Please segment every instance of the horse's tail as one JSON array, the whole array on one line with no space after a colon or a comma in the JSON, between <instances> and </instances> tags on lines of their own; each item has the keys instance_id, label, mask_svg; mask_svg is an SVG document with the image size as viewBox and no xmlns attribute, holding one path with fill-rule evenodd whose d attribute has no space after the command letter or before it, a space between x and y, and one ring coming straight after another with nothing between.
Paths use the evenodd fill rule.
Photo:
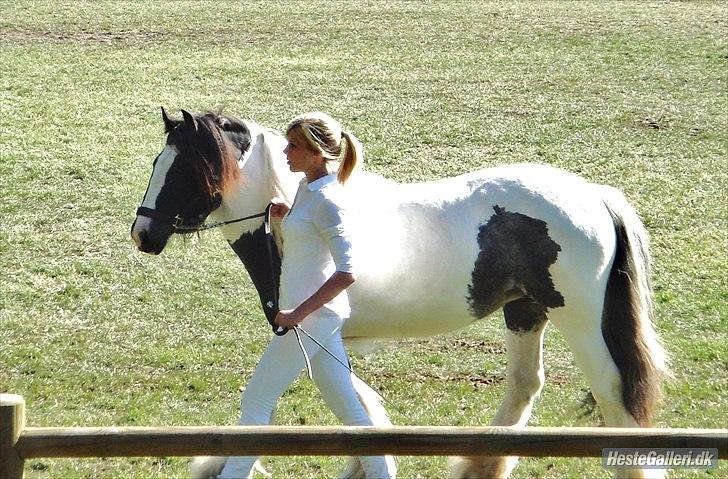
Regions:
<instances>
[{"instance_id":1,"label":"horse's tail","mask_svg":"<svg viewBox=\"0 0 728 479\"><path fill-rule=\"evenodd\" d=\"M661 379L668 375L667 356L654 329L650 277L650 258L647 233L635 210L618 190L604 186L603 201L613 220L616 236L615 258L608 279L602 316L602 334L611 355L620 373L623 403L627 410L641 426L650 426L657 404L661 397Z\"/></svg>"},{"instance_id":2,"label":"horse's tail","mask_svg":"<svg viewBox=\"0 0 728 479\"><path fill-rule=\"evenodd\" d=\"M367 412L374 426L391 426L392 424L382 404L383 400L381 396L363 381L354 374L351 377L354 388L358 396L360 401ZM339 476L342 479L361 479L365 478L365 473L360 461L356 457L352 457L348 462L345 469ZM396 465L393 456L385 456L390 471L396 471Z\"/></svg>"}]
</instances>

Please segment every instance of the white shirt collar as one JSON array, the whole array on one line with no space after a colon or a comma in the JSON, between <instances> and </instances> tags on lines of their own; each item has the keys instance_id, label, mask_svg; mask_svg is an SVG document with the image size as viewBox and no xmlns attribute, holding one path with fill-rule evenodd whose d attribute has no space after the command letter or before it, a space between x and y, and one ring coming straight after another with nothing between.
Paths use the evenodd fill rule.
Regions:
<instances>
[{"instance_id":1,"label":"white shirt collar","mask_svg":"<svg viewBox=\"0 0 728 479\"><path fill-rule=\"evenodd\" d=\"M336 182L337 180L337 173L332 173L315 180L307 184L309 191L317 191Z\"/></svg>"}]
</instances>

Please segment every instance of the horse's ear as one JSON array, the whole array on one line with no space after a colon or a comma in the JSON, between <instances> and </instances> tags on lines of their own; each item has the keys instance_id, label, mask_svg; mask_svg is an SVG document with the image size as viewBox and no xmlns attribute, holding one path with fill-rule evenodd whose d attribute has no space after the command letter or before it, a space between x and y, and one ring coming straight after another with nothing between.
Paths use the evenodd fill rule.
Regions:
<instances>
[{"instance_id":1,"label":"horse's ear","mask_svg":"<svg viewBox=\"0 0 728 479\"><path fill-rule=\"evenodd\" d=\"M165 128L165 133L168 133L172 131L179 123L179 121L170 119L166 112L164 108L162 106L161 110L162 114L162 118L164 122Z\"/></svg>"},{"instance_id":2,"label":"horse's ear","mask_svg":"<svg viewBox=\"0 0 728 479\"><path fill-rule=\"evenodd\" d=\"M193 116L188 112L185 110L181 110L183 117L183 121L186 127L191 129L195 131L197 131L198 127L197 126L197 122Z\"/></svg>"}]
</instances>

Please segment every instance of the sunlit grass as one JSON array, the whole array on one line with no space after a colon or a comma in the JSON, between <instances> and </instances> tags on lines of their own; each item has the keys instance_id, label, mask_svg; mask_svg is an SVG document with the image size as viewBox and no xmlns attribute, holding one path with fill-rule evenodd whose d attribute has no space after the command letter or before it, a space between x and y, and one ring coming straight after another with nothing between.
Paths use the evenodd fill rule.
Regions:
<instances>
[{"instance_id":1,"label":"sunlit grass","mask_svg":"<svg viewBox=\"0 0 728 479\"><path fill-rule=\"evenodd\" d=\"M367 168L403 182L433 179L496 164L529 161L553 164L622 189L639 210L652 237L658 327L672 356L676 379L668 384L658 426L725 427L728 407L728 322L725 256L726 220L728 13L722 2L616 3L586 2L256 2L56 2L4 2L0 19L0 302L0 391L22 394L27 400L29 426L233 424L237 418L239 395L270 335L245 270L217 233L171 244L161 257L151 258L135 252L128 231L147 183L151 162L163 145L159 108L198 110L219 108L279 129L295 114L312 109L328 110L365 143ZM464 331L437 338L400 341L376 356L353 359L362 377L383 392L395 424L469 425L488 424L504 390L503 322L497 315ZM597 419L580 417L579 405L587 387L560 335L552 328L546 338L547 383L531 424L546 426L597 424ZM186 458L29 460L26 477L183 477L186 472ZM311 383L300 379L281 400L277 421L282 424L336 424ZM516 477L608 477L597 459L527 459L515 470ZM267 465L277 477L333 477L345 458L272 458ZM402 478L433 478L447 475L446 458L400 458ZM694 477L690 471L677 471L673 477ZM728 475L725 464L712 476Z\"/></svg>"}]
</instances>

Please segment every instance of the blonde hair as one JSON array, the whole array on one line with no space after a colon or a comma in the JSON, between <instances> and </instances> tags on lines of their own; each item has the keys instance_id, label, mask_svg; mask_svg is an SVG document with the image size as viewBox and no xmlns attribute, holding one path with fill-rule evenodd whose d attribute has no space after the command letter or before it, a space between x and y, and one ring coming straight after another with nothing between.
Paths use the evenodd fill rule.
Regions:
<instances>
[{"instance_id":1,"label":"blonde hair","mask_svg":"<svg viewBox=\"0 0 728 479\"><path fill-rule=\"evenodd\" d=\"M340 163L338 170L337 178L340 183L344 184L358 165L363 161L363 148L361 142L352 134L343 130L341 123L324 112L311 112L297 116L291 121L286 129L286 135L295 130L299 132L313 151L320 152L325 161L336 161Z\"/></svg>"}]
</instances>

